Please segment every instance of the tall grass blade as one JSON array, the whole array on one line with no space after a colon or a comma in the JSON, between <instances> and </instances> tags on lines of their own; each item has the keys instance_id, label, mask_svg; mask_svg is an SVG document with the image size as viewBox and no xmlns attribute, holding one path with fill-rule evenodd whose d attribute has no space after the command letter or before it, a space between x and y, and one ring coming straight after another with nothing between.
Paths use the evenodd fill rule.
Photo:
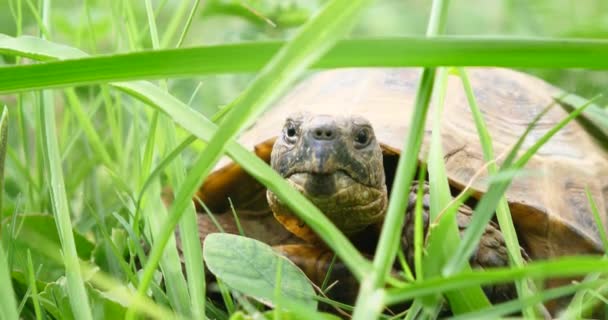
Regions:
<instances>
[{"instance_id":1,"label":"tall grass blade","mask_svg":"<svg viewBox=\"0 0 608 320\"><path fill-rule=\"evenodd\" d=\"M173 308L180 314L185 315L189 315L191 307L188 303L190 299L179 256L176 246L175 237L171 235L160 262L161 269L163 273L167 294ZM151 183L147 194L143 193L144 195L141 200L143 210L150 237L149 238L155 241L165 226L163 223L167 215L167 211L158 195L161 194L161 190L160 179L154 179ZM143 161L141 168L141 174L140 189L144 184L144 178L150 173L157 143L156 139L159 134L158 124L161 116L159 109L151 111L150 127L144 150Z\"/></svg>"},{"instance_id":2,"label":"tall grass blade","mask_svg":"<svg viewBox=\"0 0 608 320\"><path fill-rule=\"evenodd\" d=\"M63 261L67 282L67 288L71 309L76 318L86 320L92 319L91 309L80 268L72 229L72 225L63 174L61 159L61 154L56 134L55 112L54 95L52 91L45 90L39 94L40 102L38 109L38 135L42 140L43 152L40 156L44 157L44 167L50 191L53 212L62 247ZM45 34L45 38L49 38L50 6L49 0L41 2L42 10L42 21L38 21L39 29ZM31 10L37 17L37 10Z\"/></svg>"},{"instance_id":3,"label":"tall grass blade","mask_svg":"<svg viewBox=\"0 0 608 320\"><path fill-rule=\"evenodd\" d=\"M18 314L16 302L11 279L11 271L9 267L7 256L0 242L0 285L0 294L3 298L0 301L0 318L5 319L18 319ZM8 136L8 109L4 105L0 121L0 189L4 191L4 171L5 157L7 148ZM0 192L0 212L2 212L2 197L4 192Z\"/></svg>"},{"instance_id":4,"label":"tall grass blade","mask_svg":"<svg viewBox=\"0 0 608 320\"><path fill-rule=\"evenodd\" d=\"M39 39L28 37L15 38L0 34L0 54L14 55L47 60L59 57L67 61L50 61L43 64L23 65L0 68L0 94L47 88L142 79L162 79L171 77L198 76L208 74L245 72L258 72L279 50L285 42L258 42L148 51L88 57L79 50ZM597 69L608 68L608 60L602 58L608 55L608 40L548 39L493 39L474 37L445 37L421 37L379 38L342 40L310 63L313 68L320 68L392 66L410 67L467 66L489 66L543 68L584 68Z\"/></svg>"},{"instance_id":5,"label":"tall grass blade","mask_svg":"<svg viewBox=\"0 0 608 320\"><path fill-rule=\"evenodd\" d=\"M429 170L430 205L429 222L429 232L427 244L427 252L424 259L424 269L425 275L430 277L439 275L449 256L458 246L460 239L456 217L459 205L448 208L452 201L451 193L444 161L441 132L442 116L447 89L448 73L447 68L441 68L436 83L435 95L436 99L434 107L432 136L428 158ZM456 314L489 306L488 300L480 287L471 287L445 293L452 311ZM439 296L430 296L424 298L426 306L433 305L436 309L441 307ZM465 266L468 271L471 267ZM445 210L441 216L441 210Z\"/></svg>"},{"instance_id":6,"label":"tall grass blade","mask_svg":"<svg viewBox=\"0 0 608 320\"><path fill-rule=\"evenodd\" d=\"M601 215L596 203L588 187L585 190L586 196L590 206L592 214L593 214L597 229L604 248L604 254L608 256L608 236L606 230L602 221Z\"/></svg>"},{"instance_id":7,"label":"tall grass blade","mask_svg":"<svg viewBox=\"0 0 608 320\"><path fill-rule=\"evenodd\" d=\"M28 249L27 256L27 268L28 280L29 288L31 291L30 295L32 300L32 304L34 305L34 310L36 317L38 320L42 319L42 313L38 294L39 295L36 282L36 273L35 275L30 251Z\"/></svg>"},{"instance_id":8,"label":"tall grass blade","mask_svg":"<svg viewBox=\"0 0 608 320\"><path fill-rule=\"evenodd\" d=\"M542 302L565 296L584 289L597 287L602 281L596 281L591 283L578 283L555 288L532 294L520 299L502 303L474 312L464 314L451 318L451 320L480 319L493 319L515 313L521 310L524 310ZM534 319L534 317L529 317L529 319ZM565 318L569 320L573 318Z\"/></svg>"},{"instance_id":9,"label":"tall grass blade","mask_svg":"<svg viewBox=\"0 0 608 320\"><path fill-rule=\"evenodd\" d=\"M486 125L481 111L477 103L473 90L466 72L464 68L458 68L457 73L461 80L476 127L483 154L484 162L488 164L487 169L488 175L495 175L498 171L498 167L495 161L494 149L491 137ZM520 266L524 264L517 235L515 229L506 197L503 194L498 203L496 209L496 216L507 247L508 254L513 265ZM527 297L530 293L530 289L526 281L517 281L516 286L520 297ZM529 317L534 317L535 315L532 309L527 309L523 312Z\"/></svg>"},{"instance_id":10,"label":"tall grass blade","mask_svg":"<svg viewBox=\"0 0 608 320\"><path fill-rule=\"evenodd\" d=\"M584 113L584 117L580 117L579 119L584 121L579 121L587 132L596 138L596 139L604 149L608 151L608 110L605 106L603 107L594 103L590 105ZM567 106L567 109L571 109L577 106L584 105L588 100L584 98L569 92L560 91L553 97L563 105Z\"/></svg>"},{"instance_id":11,"label":"tall grass blade","mask_svg":"<svg viewBox=\"0 0 608 320\"><path fill-rule=\"evenodd\" d=\"M3 106L2 110L2 114L0 116L0 190L3 190L0 193L0 213L2 212L3 206L4 185L5 169L5 165L6 155L8 148L8 124L8 110L6 106Z\"/></svg>"},{"instance_id":12,"label":"tall grass blade","mask_svg":"<svg viewBox=\"0 0 608 320\"><path fill-rule=\"evenodd\" d=\"M510 282L519 279L531 278L532 279L543 279L561 277L569 277L587 274L592 272L605 273L608 268L608 260L601 257L585 256L578 257L564 257L558 260L533 261L522 267L496 268L485 270L480 270L466 271L450 276L439 276L427 279L423 282L407 284L401 288L396 288L387 290L386 301L389 305L409 300L418 296L439 293L471 286Z\"/></svg>"},{"instance_id":13,"label":"tall grass blade","mask_svg":"<svg viewBox=\"0 0 608 320\"><path fill-rule=\"evenodd\" d=\"M70 213L63 175L63 171L58 143L56 138L55 113L52 93L44 90L42 102L38 115L41 126L42 127L38 128L40 137L44 137L43 142L45 153L44 161L50 188L53 212L56 218L56 226L59 232L62 245L63 257L63 261L66 270L67 286L71 305L75 316L80 319L92 319L91 311L81 272L78 261L75 244L72 232L72 225Z\"/></svg>"},{"instance_id":14,"label":"tall grass blade","mask_svg":"<svg viewBox=\"0 0 608 320\"><path fill-rule=\"evenodd\" d=\"M0 283L2 284L0 287L0 293L3 297L0 301L0 318L5 319L19 319L15 297L15 293L13 289L11 277L11 273L8 265L7 256L1 244L0 245Z\"/></svg>"}]
</instances>

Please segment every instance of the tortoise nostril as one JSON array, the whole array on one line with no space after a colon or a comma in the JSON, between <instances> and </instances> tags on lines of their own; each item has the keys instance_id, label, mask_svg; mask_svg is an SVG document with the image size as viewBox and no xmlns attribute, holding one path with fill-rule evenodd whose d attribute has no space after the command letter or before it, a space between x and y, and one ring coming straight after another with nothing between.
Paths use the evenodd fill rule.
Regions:
<instances>
[{"instance_id":1,"label":"tortoise nostril","mask_svg":"<svg viewBox=\"0 0 608 320\"><path fill-rule=\"evenodd\" d=\"M324 127L317 128L312 131L313 138L316 140L330 140L334 139L336 135L336 131L335 128L328 126L322 126Z\"/></svg>"}]
</instances>

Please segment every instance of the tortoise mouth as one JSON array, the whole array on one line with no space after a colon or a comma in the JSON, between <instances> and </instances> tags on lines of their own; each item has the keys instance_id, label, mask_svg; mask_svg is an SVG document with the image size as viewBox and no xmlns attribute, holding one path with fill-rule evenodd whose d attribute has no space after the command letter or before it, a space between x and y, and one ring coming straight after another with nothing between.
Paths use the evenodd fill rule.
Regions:
<instances>
[{"instance_id":1,"label":"tortoise mouth","mask_svg":"<svg viewBox=\"0 0 608 320\"><path fill-rule=\"evenodd\" d=\"M354 184L358 184L358 182L344 170L337 170L333 172L326 172L320 173L316 172L304 171L294 172L286 178L300 187L307 195L318 198L330 197L334 195L340 190L342 190Z\"/></svg>"},{"instance_id":2,"label":"tortoise mouth","mask_svg":"<svg viewBox=\"0 0 608 320\"><path fill-rule=\"evenodd\" d=\"M385 214L387 203L387 195L385 186L379 189L361 184L342 170L338 170L331 174L324 173L296 172L287 177L288 182L312 202L345 234L353 234L362 230L371 224L379 222ZM277 212L274 207L275 216L281 216ZM291 212L285 208L286 212Z\"/></svg>"}]
</instances>

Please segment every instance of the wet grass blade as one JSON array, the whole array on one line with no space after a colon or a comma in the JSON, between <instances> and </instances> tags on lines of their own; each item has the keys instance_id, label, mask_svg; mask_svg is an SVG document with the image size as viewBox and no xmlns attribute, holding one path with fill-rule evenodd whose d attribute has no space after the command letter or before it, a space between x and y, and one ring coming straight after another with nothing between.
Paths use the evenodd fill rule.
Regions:
<instances>
[{"instance_id":1,"label":"wet grass blade","mask_svg":"<svg viewBox=\"0 0 608 320\"><path fill-rule=\"evenodd\" d=\"M38 59L51 60L61 57L67 61L51 61L42 64L5 67L0 69L0 94L46 88L142 79L162 79L172 77L197 76L208 74L244 72L258 72L280 49L285 42L259 42L148 51L90 57L77 49L30 37L15 38L0 34L0 53ZM394 66L410 67L467 66L485 66L547 68L584 68L597 69L608 68L608 60L602 58L608 55L608 41L602 40L561 39L492 39L480 37L403 37L342 40L311 65L315 68Z\"/></svg>"}]
</instances>

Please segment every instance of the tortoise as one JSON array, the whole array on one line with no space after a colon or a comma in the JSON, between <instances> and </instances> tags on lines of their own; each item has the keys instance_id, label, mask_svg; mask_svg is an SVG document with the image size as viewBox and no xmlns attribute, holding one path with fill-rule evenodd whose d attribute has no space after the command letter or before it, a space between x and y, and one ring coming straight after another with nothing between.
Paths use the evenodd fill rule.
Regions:
<instances>
[{"instance_id":1,"label":"tortoise","mask_svg":"<svg viewBox=\"0 0 608 320\"><path fill-rule=\"evenodd\" d=\"M239 141L268 163L293 186L311 200L364 252L373 252L378 226L383 218L397 161L409 126L420 72L416 69L396 68L356 68L318 72L298 85L240 136ZM571 122L542 147L525 167L531 174L516 177L506 193L523 254L528 259L544 259L557 256L602 253L599 231L585 194L585 188L589 189L600 210L603 226L606 230L608 217L608 152L576 122ZM317 269L326 269L331 257L313 232L296 217L269 191L230 160L222 159L195 195L214 213L228 212L234 207L247 236L261 240L279 249L300 266L314 282L320 282L324 276ZM535 77L512 70L493 68L472 68L467 70L478 103L489 129L497 156L507 151L523 133L534 117L555 101L558 89ZM465 94L459 79L450 76L441 126L445 164L450 184L455 192L470 184L475 198L479 198L488 188L481 148ZM490 222L471 261L473 267L507 266L508 259L502 235L496 222ZM568 114L561 108L551 108L532 129L523 147L529 146ZM402 243L411 259L412 210L417 188L425 189L424 209L428 210L428 184L417 181L412 188ZM513 286L496 286L485 291L493 301L500 301L514 297ZM202 238L218 230L206 215L199 215L199 231ZM424 162L429 149L431 121L429 116L418 161ZM238 233L232 214L217 214L224 231ZM462 232L471 219L471 209L465 205L458 211L458 223Z\"/></svg>"}]
</instances>

